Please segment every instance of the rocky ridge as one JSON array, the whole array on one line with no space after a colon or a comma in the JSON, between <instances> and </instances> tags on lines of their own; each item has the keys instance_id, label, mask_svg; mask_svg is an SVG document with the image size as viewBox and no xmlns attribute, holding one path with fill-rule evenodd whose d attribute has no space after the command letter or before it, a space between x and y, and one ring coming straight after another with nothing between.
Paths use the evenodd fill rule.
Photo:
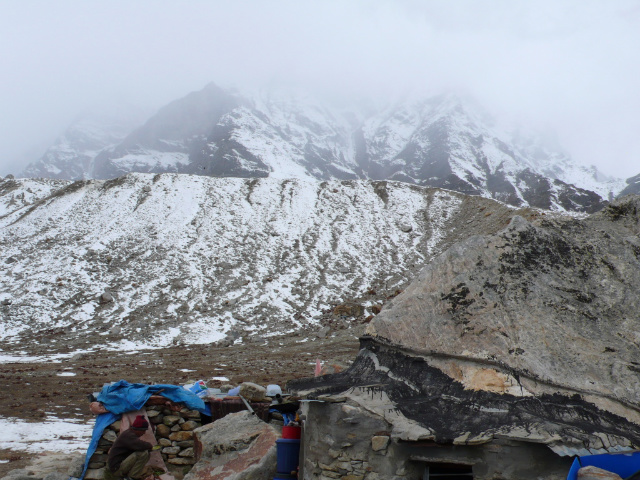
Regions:
<instances>
[{"instance_id":1,"label":"rocky ridge","mask_svg":"<svg viewBox=\"0 0 640 480\"><path fill-rule=\"evenodd\" d=\"M640 194L640 174L626 180L627 186L621 191L620 195L636 194Z\"/></svg>"}]
</instances>

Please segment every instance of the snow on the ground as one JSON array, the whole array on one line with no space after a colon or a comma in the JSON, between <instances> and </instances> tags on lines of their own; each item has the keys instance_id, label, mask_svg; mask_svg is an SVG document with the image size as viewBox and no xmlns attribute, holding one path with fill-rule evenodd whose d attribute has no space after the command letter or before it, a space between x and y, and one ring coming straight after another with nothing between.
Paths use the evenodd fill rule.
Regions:
<instances>
[{"instance_id":1,"label":"snow on the ground","mask_svg":"<svg viewBox=\"0 0 640 480\"><path fill-rule=\"evenodd\" d=\"M42 422L30 422L10 417L8 418L0 418L0 449L6 449L36 453L45 451L54 452L77 452L86 450L93 432L93 420L88 423L83 423L69 419L57 419L51 416Z\"/></svg>"}]
</instances>

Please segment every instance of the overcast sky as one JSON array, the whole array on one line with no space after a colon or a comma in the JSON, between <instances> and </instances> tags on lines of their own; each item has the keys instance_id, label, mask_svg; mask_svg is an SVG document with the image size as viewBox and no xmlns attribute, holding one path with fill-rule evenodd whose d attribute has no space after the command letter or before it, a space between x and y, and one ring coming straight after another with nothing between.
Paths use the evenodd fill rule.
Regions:
<instances>
[{"instance_id":1,"label":"overcast sky","mask_svg":"<svg viewBox=\"0 0 640 480\"><path fill-rule=\"evenodd\" d=\"M283 80L332 91L373 95L383 98L408 87L431 93L453 88L468 91L490 110L510 112L556 128L562 145L581 163L597 165L605 174L626 177L640 173L640 0L544 0L528 1L500 0L388 0L203 1L124 0L0 0L0 174L19 173L24 155L36 155L64 129L80 111L97 104L123 101L156 108L212 81L223 87L255 87Z\"/></svg>"}]
</instances>

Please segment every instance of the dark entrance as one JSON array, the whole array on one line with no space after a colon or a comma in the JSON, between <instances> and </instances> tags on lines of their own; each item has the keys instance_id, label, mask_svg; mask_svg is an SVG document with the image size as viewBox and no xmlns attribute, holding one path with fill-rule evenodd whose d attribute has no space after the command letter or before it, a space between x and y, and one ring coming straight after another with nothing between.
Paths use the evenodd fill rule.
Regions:
<instances>
[{"instance_id":1,"label":"dark entrance","mask_svg":"<svg viewBox=\"0 0 640 480\"><path fill-rule=\"evenodd\" d=\"M423 480L473 480L473 475L472 466L470 465L453 464L445 463L430 463L425 466L425 470L423 476Z\"/></svg>"}]
</instances>

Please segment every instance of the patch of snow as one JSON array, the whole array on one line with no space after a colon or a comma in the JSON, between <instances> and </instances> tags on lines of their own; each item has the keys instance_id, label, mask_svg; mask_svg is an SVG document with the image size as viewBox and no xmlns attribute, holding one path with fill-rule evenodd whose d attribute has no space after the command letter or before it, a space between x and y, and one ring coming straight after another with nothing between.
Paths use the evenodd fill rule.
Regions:
<instances>
[{"instance_id":1,"label":"patch of snow","mask_svg":"<svg viewBox=\"0 0 640 480\"><path fill-rule=\"evenodd\" d=\"M94 421L92 420L88 423L83 423L78 420L70 419L58 419L50 416L43 422L28 422L14 418L0 418L0 430L2 434L0 438L0 449L5 449L37 453L49 451L62 452L72 452L85 451L92 435Z\"/></svg>"}]
</instances>

